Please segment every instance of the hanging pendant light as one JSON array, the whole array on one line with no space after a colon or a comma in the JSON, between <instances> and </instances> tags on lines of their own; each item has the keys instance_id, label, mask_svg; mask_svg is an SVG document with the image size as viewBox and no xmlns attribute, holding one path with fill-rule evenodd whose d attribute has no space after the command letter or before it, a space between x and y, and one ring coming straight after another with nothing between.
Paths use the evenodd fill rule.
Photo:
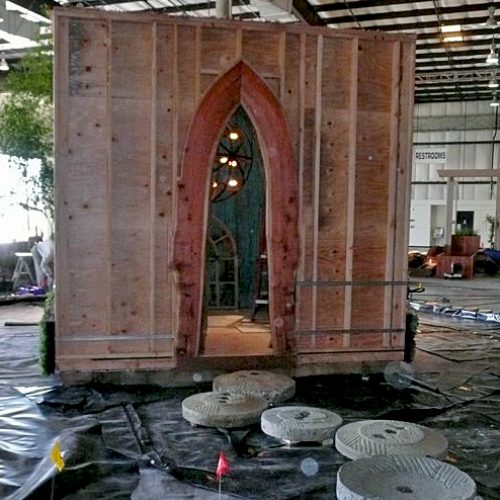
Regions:
<instances>
[{"instance_id":1,"label":"hanging pendant light","mask_svg":"<svg viewBox=\"0 0 500 500\"><path fill-rule=\"evenodd\" d=\"M211 185L211 202L220 202L225 200L241 191L248 179L254 161L253 157L252 144L247 132L246 134L241 127L235 114L229 121L219 142L215 160L212 166Z\"/></svg>"},{"instance_id":2,"label":"hanging pendant light","mask_svg":"<svg viewBox=\"0 0 500 500\"><path fill-rule=\"evenodd\" d=\"M487 57L486 60L486 64L489 65L497 65L499 61L494 40L493 39L490 48L490 52Z\"/></svg>"},{"instance_id":3,"label":"hanging pendant light","mask_svg":"<svg viewBox=\"0 0 500 500\"><path fill-rule=\"evenodd\" d=\"M499 86L498 79L497 81L496 74L493 72L492 71L491 77L488 84L488 87L494 89L498 88Z\"/></svg>"},{"instance_id":4,"label":"hanging pendant light","mask_svg":"<svg viewBox=\"0 0 500 500\"><path fill-rule=\"evenodd\" d=\"M489 16L486 22L486 26L493 29L497 27L497 23L495 19L495 7L496 6L492 5L488 8L488 12Z\"/></svg>"}]
</instances>

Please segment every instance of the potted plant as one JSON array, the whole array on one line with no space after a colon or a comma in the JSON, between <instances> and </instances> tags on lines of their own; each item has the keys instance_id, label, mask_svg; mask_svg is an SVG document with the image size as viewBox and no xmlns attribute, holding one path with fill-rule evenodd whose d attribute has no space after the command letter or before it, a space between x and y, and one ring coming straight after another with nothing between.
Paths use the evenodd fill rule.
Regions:
<instances>
[{"instance_id":1,"label":"potted plant","mask_svg":"<svg viewBox=\"0 0 500 500\"><path fill-rule=\"evenodd\" d=\"M451 247L451 255L471 255L475 253L479 250L480 246L480 236L476 234L475 230L468 228L458 229L452 236Z\"/></svg>"}]
</instances>

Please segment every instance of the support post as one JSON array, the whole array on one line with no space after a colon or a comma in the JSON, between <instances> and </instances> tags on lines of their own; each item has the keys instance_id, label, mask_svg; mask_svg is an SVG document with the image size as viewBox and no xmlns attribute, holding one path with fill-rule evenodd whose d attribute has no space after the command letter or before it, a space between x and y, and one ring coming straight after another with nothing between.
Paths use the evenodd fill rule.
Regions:
<instances>
[{"instance_id":1,"label":"support post","mask_svg":"<svg viewBox=\"0 0 500 500\"><path fill-rule=\"evenodd\" d=\"M231 19L232 17L232 0L216 0L215 8L216 12L216 18Z\"/></svg>"},{"instance_id":2,"label":"support post","mask_svg":"<svg viewBox=\"0 0 500 500\"><path fill-rule=\"evenodd\" d=\"M453 227L453 208L454 202L455 180L452 176L447 179L446 207L446 211L445 234L445 244L451 246L451 238Z\"/></svg>"}]
</instances>

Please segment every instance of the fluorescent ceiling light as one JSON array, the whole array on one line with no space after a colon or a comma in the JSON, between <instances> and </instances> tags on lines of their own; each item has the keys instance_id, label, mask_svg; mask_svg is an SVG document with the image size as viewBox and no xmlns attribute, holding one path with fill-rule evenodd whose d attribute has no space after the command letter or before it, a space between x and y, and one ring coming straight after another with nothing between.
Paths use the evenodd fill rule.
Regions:
<instances>
[{"instance_id":1,"label":"fluorescent ceiling light","mask_svg":"<svg viewBox=\"0 0 500 500\"><path fill-rule=\"evenodd\" d=\"M464 40L462 35L458 35L458 34L456 35L446 36L443 38L444 42L460 42Z\"/></svg>"},{"instance_id":2,"label":"fluorescent ceiling light","mask_svg":"<svg viewBox=\"0 0 500 500\"><path fill-rule=\"evenodd\" d=\"M461 33L461 25L458 24L454 25L444 25L440 26L440 29L443 34L449 34L443 37L443 42L458 42L463 41L463 37Z\"/></svg>"},{"instance_id":3,"label":"fluorescent ceiling light","mask_svg":"<svg viewBox=\"0 0 500 500\"><path fill-rule=\"evenodd\" d=\"M440 27L441 32L444 33L453 33L460 32L461 30L461 25L457 24L458 25L444 25Z\"/></svg>"}]
</instances>

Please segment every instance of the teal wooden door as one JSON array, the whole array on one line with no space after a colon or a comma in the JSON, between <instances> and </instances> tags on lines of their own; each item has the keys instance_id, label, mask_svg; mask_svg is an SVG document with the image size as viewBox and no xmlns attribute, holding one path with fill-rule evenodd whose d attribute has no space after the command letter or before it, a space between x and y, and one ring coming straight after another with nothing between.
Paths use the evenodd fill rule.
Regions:
<instances>
[{"instance_id":1,"label":"teal wooden door","mask_svg":"<svg viewBox=\"0 0 500 500\"><path fill-rule=\"evenodd\" d=\"M210 221L216 219L224 225L235 244L237 263L237 275L235 281L237 285L234 294L234 309L246 309L252 306L255 282L255 264L259 254L260 240L264 232L263 224L265 208L265 193L262 169L262 161L255 130L244 110L240 106L229 121L227 130L238 130L243 136L243 140L247 141L246 148L239 149L245 156L251 156L251 163L248 174L243 185L232 195L210 204ZM215 260L207 252L208 282L213 284L207 296L212 297L214 288L214 284L210 277L214 278L216 274L215 265L221 266L221 260L217 265ZM226 293L223 302L226 308L231 301ZM215 309L216 300L209 299L208 306ZM209 226L208 235L213 230ZM206 247L210 252L210 244ZM228 284L226 291L231 288Z\"/></svg>"}]
</instances>

